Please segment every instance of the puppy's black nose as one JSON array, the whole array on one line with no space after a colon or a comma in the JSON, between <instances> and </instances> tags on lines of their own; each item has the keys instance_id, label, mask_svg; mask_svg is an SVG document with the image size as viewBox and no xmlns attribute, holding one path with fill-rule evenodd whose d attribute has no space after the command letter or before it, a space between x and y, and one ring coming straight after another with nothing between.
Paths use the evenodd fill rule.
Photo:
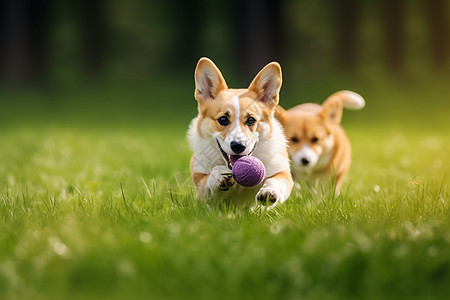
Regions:
<instances>
[{"instance_id":1,"label":"puppy's black nose","mask_svg":"<svg viewBox=\"0 0 450 300\"><path fill-rule=\"evenodd\" d=\"M233 141L230 144L231 149L236 153L238 154L243 152L246 148L245 146L237 142Z\"/></svg>"},{"instance_id":2,"label":"puppy's black nose","mask_svg":"<svg viewBox=\"0 0 450 300\"><path fill-rule=\"evenodd\" d=\"M302 164L306 166L307 165L308 165L310 161L306 158L302 158L301 160Z\"/></svg>"}]
</instances>

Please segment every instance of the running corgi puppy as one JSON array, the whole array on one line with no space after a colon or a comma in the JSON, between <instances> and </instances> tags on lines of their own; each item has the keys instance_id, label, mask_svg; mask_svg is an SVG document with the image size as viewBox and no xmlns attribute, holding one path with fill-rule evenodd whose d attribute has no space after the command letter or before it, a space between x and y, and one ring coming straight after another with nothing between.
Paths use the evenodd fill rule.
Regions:
<instances>
[{"instance_id":1,"label":"running corgi puppy","mask_svg":"<svg viewBox=\"0 0 450 300\"><path fill-rule=\"evenodd\" d=\"M270 63L263 68L253 80L247 89L229 89L220 71L209 58L200 58L195 71L195 98L198 102L198 116L192 120L188 132L188 138L193 154L190 165L192 178L200 198L211 199L233 203L237 206L253 207L257 204L270 205L284 202L289 196L293 186L286 140L281 125L274 117L274 110L279 101L279 93L282 82L282 75L280 65L275 62ZM241 156L252 155L262 161L266 169L265 177L261 184L249 189L238 185L230 175L232 166Z\"/></svg>"},{"instance_id":2,"label":"running corgi puppy","mask_svg":"<svg viewBox=\"0 0 450 300\"><path fill-rule=\"evenodd\" d=\"M291 159L293 176L298 188L300 181L306 181L310 183L314 183L318 180L327 181L335 178L336 182L336 194L340 194L340 189L351 164L351 145L343 129L340 124L343 112L343 108L358 110L365 106L365 100L359 95L350 91L340 91L330 95L322 105L310 103L301 104L285 111L281 106L277 106L275 115L283 126L289 142L289 146L288 151Z\"/></svg>"}]
</instances>

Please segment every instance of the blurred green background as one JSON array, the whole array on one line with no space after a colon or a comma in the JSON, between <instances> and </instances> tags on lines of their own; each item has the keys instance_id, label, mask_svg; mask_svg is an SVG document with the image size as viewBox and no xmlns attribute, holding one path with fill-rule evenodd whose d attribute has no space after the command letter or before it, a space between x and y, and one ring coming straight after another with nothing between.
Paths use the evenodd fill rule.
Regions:
<instances>
[{"instance_id":1,"label":"blurred green background","mask_svg":"<svg viewBox=\"0 0 450 300\"><path fill-rule=\"evenodd\" d=\"M317 0L313 1L233 0L147 0L1 0L0 5L0 299L137 299L141 298L200 299L256 298L261 299L334 299L443 298L449 294L450 260L448 169L450 161L450 26L450 1L444 0ZM230 87L246 87L263 65L275 60L281 63L284 78L280 102L285 108L308 101L320 102L336 90L347 89L360 93L368 103L362 111L344 111L343 124L353 146L353 163L342 196L336 199L326 193L294 192L288 202L267 214L239 214L225 208L208 208L195 198L188 170L191 151L184 136L190 120L197 114L193 74L199 57L210 57L221 70Z\"/></svg>"},{"instance_id":2,"label":"blurred green background","mask_svg":"<svg viewBox=\"0 0 450 300\"><path fill-rule=\"evenodd\" d=\"M267 63L275 60L281 63L285 75L280 104L289 107L307 101L322 101L335 90L350 89L364 95L368 106L361 112L347 112L344 122L355 122L376 127L380 120L401 127L417 124L419 129L427 126L432 118L432 126L448 126L450 67L449 25L450 3L444 0L418 1L392 0L281 1L267 0L218 0L168 1L144 0L79 1L71 0L4 0L0 4L0 124L13 126L42 123L50 124L141 125L162 124L184 127L196 113L193 74L197 60L203 56L210 57L220 68L230 87L246 87L257 72Z\"/></svg>"}]
</instances>

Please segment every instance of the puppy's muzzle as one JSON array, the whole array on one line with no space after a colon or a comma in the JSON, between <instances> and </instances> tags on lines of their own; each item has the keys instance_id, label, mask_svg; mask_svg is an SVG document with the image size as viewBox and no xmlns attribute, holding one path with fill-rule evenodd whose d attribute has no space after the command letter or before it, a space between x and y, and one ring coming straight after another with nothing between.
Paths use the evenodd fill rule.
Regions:
<instances>
[{"instance_id":1,"label":"puppy's muzzle","mask_svg":"<svg viewBox=\"0 0 450 300\"><path fill-rule=\"evenodd\" d=\"M230 146L231 150L237 154L239 154L243 152L244 150L245 152L246 146L235 141L232 141L230 144Z\"/></svg>"},{"instance_id":2,"label":"puppy's muzzle","mask_svg":"<svg viewBox=\"0 0 450 300\"><path fill-rule=\"evenodd\" d=\"M307 166L310 162L310 160L304 157L300 159L302 160L301 161L302 165Z\"/></svg>"}]
</instances>

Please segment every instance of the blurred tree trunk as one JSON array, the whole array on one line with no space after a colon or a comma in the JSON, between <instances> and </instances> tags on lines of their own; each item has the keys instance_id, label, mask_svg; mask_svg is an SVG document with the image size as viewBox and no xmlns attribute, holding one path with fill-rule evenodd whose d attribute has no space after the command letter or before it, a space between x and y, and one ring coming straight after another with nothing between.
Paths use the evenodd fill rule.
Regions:
<instances>
[{"instance_id":1,"label":"blurred tree trunk","mask_svg":"<svg viewBox=\"0 0 450 300\"><path fill-rule=\"evenodd\" d=\"M336 37L336 48L335 52L337 56L336 59L340 68L349 71L354 71L357 66L359 57L359 45L358 41L359 19L360 9L358 0L335 0L336 22L336 28L337 32Z\"/></svg>"},{"instance_id":2,"label":"blurred tree trunk","mask_svg":"<svg viewBox=\"0 0 450 300\"><path fill-rule=\"evenodd\" d=\"M4 78L6 74L6 69L5 67L7 59L6 58L6 49L7 41L6 43L7 21L7 8L6 1L0 1L0 84L4 82Z\"/></svg>"},{"instance_id":3,"label":"blurred tree trunk","mask_svg":"<svg viewBox=\"0 0 450 300\"><path fill-rule=\"evenodd\" d=\"M106 2L103 0L79 0L79 7L81 42L81 48L83 64L86 73L92 75L100 75L104 70L108 61L109 37L108 15Z\"/></svg>"},{"instance_id":4,"label":"blurred tree trunk","mask_svg":"<svg viewBox=\"0 0 450 300\"><path fill-rule=\"evenodd\" d=\"M38 84L44 83L47 77L48 63L48 50L47 43L49 24L48 1L44 0L2 0L0 6L0 44L1 48L0 55L0 76L2 83L15 85Z\"/></svg>"},{"instance_id":5,"label":"blurred tree trunk","mask_svg":"<svg viewBox=\"0 0 450 300\"><path fill-rule=\"evenodd\" d=\"M189 1L183 0L168 0L164 2L165 8L169 10L167 14L171 17L171 24L174 34L170 45L165 56L165 60L164 67L168 66L172 69L183 70L191 70L199 58L203 55L208 55L200 52L201 29L202 21L206 16L202 16L202 8L199 0L193 0Z\"/></svg>"},{"instance_id":6,"label":"blurred tree trunk","mask_svg":"<svg viewBox=\"0 0 450 300\"><path fill-rule=\"evenodd\" d=\"M403 0L384 0L382 4L382 11L384 18L384 38L386 61L389 70L393 72L400 72L404 66L404 31L405 7Z\"/></svg>"},{"instance_id":7,"label":"blurred tree trunk","mask_svg":"<svg viewBox=\"0 0 450 300\"><path fill-rule=\"evenodd\" d=\"M233 22L234 27L232 34L234 39L231 43L233 56L235 57L236 67L238 74L242 79L247 81L251 80L262 67L270 61L282 61L283 38L282 9L283 1L277 0L233 0L231 13L233 14L230 18Z\"/></svg>"},{"instance_id":8,"label":"blurred tree trunk","mask_svg":"<svg viewBox=\"0 0 450 300\"><path fill-rule=\"evenodd\" d=\"M425 4L425 10L427 15L429 27L429 32L431 52L431 57L432 63L434 68L438 70L443 69L448 66L449 54L449 41L450 37L447 11L445 3L445 0L429 0L424 2Z\"/></svg>"}]
</instances>

